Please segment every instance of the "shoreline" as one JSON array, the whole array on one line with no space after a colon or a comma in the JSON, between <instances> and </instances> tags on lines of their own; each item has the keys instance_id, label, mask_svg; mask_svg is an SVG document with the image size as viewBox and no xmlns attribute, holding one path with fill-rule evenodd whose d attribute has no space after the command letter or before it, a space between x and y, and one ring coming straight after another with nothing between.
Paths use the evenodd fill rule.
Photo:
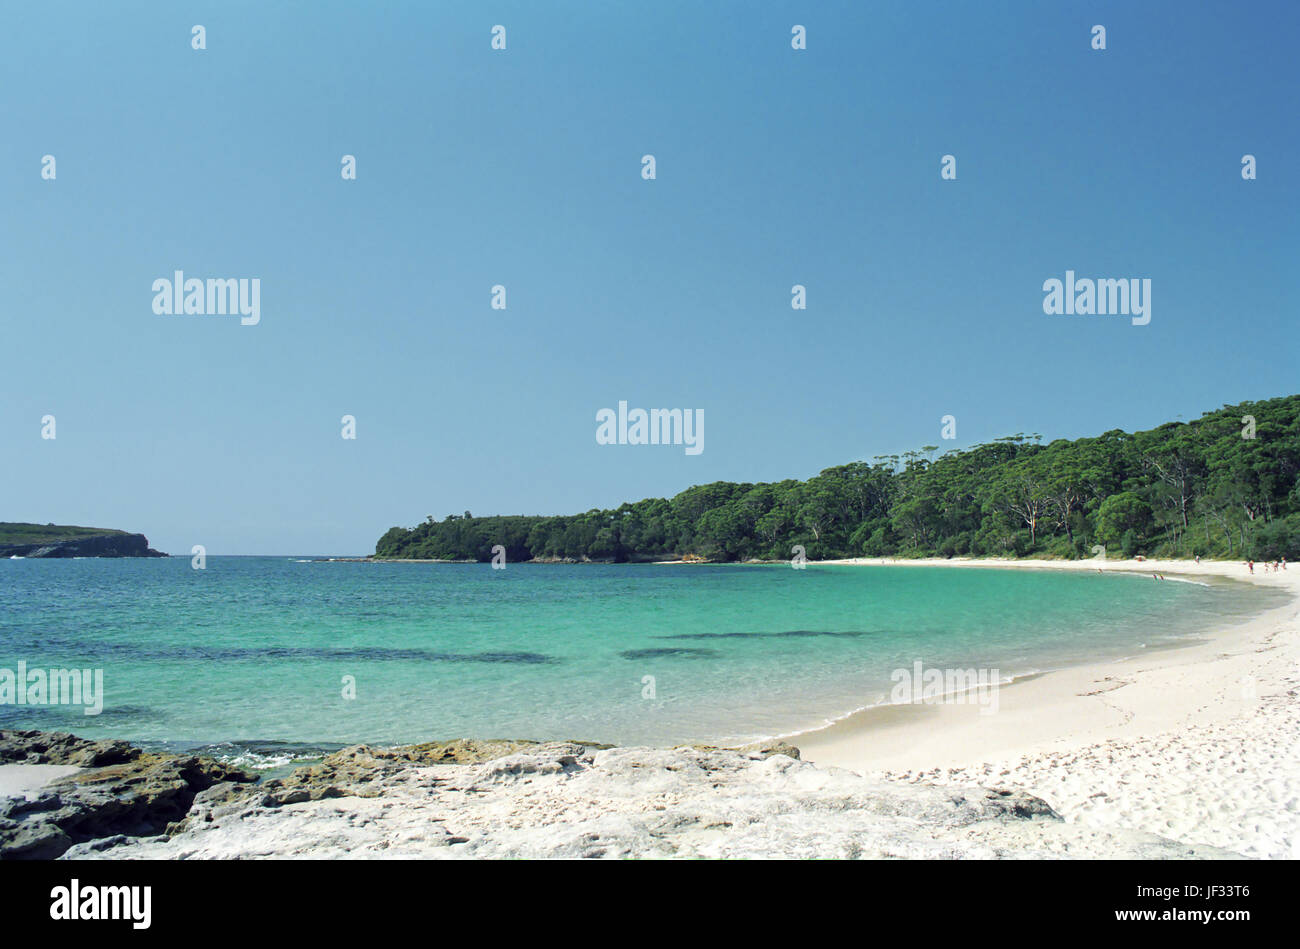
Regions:
<instances>
[{"instance_id":1,"label":"shoreline","mask_svg":"<svg viewBox=\"0 0 1300 949\"><path fill-rule=\"evenodd\" d=\"M1300 676L1300 568L1250 575L1240 562L1109 561L1105 571L1235 579L1286 591L1290 599L1226 628L1208 631L1206 639L1109 662L1092 662L1033 675L999 686L997 714L981 715L979 705L961 702L884 705L858 710L826 726L780 737L799 746L806 760L879 779L1010 787L1038 795L1069 821L1146 830L1199 843L1228 847L1251 856L1300 856L1300 716L1294 700ZM1096 570L1093 562L850 560L840 564L932 567ZM1258 774L1230 763L1254 758L1265 763Z\"/></svg>"},{"instance_id":2,"label":"shoreline","mask_svg":"<svg viewBox=\"0 0 1300 949\"><path fill-rule=\"evenodd\" d=\"M856 709L823 726L772 736L787 739L798 738L807 758L859 771L919 767L926 761L945 766L979 760L994 754L1031 751L1050 738L1083 740L1098 737L1112 723L1096 714L1095 703L1067 702L1064 709L1054 708L1067 691L1072 698L1079 688L1099 682L1135 691L1143 691L1141 677L1166 669L1217 661L1224 649L1233 648L1237 656L1264 637L1271 638L1300 605L1300 569L1250 575L1243 564L1220 561L1127 561L1107 561L1101 571L1149 576L1154 573L1244 581L1290 592L1290 602L1262 610L1224 630L1207 631L1205 638L1155 647L1137 655L1111 660L1097 660L1017 677L999 685L999 713L982 723L963 713L976 709L971 703L885 704ZM1098 571L1094 561L966 559L891 560L886 558L855 558L815 562L820 565L993 569ZM963 734L960 742L939 741L934 734L935 727L958 728ZM986 722L1010 710L1018 722L997 728ZM887 751L869 757L871 737ZM1034 719L1050 708L1056 715L1048 724ZM1162 704L1193 705L1201 696L1179 695L1187 701ZM1026 726L1037 738L1027 741L1011 736L1025 733ZM1180 719L1178 709L1168 708L1165 719Z\"/></svg>"},{"instance_id":3,"label":"shoreline","mask_svg":"<svg viewBox=\"0 0 1300 949\"><path fill-rule=\"evenodd\" d=\"M872 706L827 725L744 746L611 747L571 741L450 741L388 748L353 746L277 774L239 772L226 763L146 751L125 753L123 742L60 738L61 754L10 757L0 788L23 822L15 853L80 858L383 857L791 856L1157 858L1300 857L1300 568L1251 576L1236 562L1111 561L1106 571L1241 580L1286 592L1289 598L1194 640L1130 657L1028 674L998 685L996 715L964 702ZM105 772L147 800L180 767L193 792L177 811L159 797L150 831L121 833L95 790ZM1097 570L1093 561L819 561L831 565ZM84 820L71 839L43 817L72 809L102 823L95 833ZM36 797L50 797L51 807L24 806ZM60 736L32 733L41 747Z\"/></svg>"}]
</instances>

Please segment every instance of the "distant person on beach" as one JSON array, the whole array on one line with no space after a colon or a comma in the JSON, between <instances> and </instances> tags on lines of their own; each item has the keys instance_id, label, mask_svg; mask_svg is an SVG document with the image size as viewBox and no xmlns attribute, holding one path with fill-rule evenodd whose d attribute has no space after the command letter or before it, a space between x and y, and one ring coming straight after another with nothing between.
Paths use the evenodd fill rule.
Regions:
<instances>
[{"instance_id":1,"label":"distant person on beach","mask_svg":"<svg viewBox=\"0 0 1300 949\"><path fill-rule=\"evenodd\" d=\"M1254 566L1253 561L1247 561L1248 570L1252 575L1254 572Z\"/></svg>"}]
</instances>

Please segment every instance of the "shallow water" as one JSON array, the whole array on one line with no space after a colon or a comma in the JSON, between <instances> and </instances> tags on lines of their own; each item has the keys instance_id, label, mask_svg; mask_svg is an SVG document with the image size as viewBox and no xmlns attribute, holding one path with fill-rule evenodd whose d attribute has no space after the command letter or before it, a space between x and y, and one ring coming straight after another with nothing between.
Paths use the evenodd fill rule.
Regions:
<instances>
[{"instance_id":1,"label":"shallow water","mask_svg":"<svg viewBox=\"0 0 1300 949\"><path fill-rule=\"evenodd\" d=\"M1169 645L1246 618L1282 595L1241 584L1161 583L1144 576L1043 571L832 566L528 565L381 564L304 562L301 558L209 557L206 570L192 570L189 560L0 560L0 668L102 668L105 708L95 717L69 706L0 705L0 727L52 728L170 747L206 747L249 764L279 764L354 741L384 744L461 737L575 738L616 743L729 742L803 730L888 698L893 670L924 667L993 669L1002 678ZM343 698L346 675L355 678L355 699Z\"/></svg>"}]
</instances>

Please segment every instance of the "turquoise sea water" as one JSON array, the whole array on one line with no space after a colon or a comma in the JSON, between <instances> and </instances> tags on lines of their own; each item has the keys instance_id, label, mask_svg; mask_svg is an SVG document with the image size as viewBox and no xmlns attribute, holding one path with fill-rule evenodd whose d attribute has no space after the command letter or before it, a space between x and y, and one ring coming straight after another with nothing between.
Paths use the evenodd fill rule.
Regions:
<instances>
[{"instance_id":1,"label":"turquoise sea water","mask_svg":"<svg viewBox=\"0 0 1300 949\"><path fill-rule=\"evenodd\" d=\"M1239 620L1275 601L1271 592L1227 582L1207 586L1138 576L1038 571L831 566L525 565L380 564L301 562L294 558L210 557L202 571L182 557L165 560L0 560L0 668L102 668L105 697L103 714L86 717L79 708L0 705L0 727L57 728L89 737L120 737L147 744L289 753L362 741L381 744L463 737L577 738L615 743L729 742L803 730L887 698L891 672L920 660L929 668L997 668L1003 678L1175 643ZM343 698L343 676L355 676L356 699Z\"/></svg>"}]
</instances>

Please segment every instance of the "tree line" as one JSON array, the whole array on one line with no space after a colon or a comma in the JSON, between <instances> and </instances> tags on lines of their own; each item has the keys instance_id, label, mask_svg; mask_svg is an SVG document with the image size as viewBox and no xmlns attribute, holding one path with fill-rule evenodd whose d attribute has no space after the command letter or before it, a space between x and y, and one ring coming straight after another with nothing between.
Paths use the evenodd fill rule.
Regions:
<instances>
[{"instance_id":1,"label":"tree line","mask_svg":"<svg viewBox=\"0 0 1300 949\"><path fill-rule=\"evenodd\" d=\"M670 499L654 498L574 515L474 517L470 512L388 530L376 545L376 557L490 561L494 546L504 546L508 560L635 562L694 556L721 562L789 559L798 544L811 560L843 557L1002 556L1090 557L1099 544L1112 556L1300 559L1300 399L1299 395L1223 407L1192 422L1171 422L1144 432L1109 431L1096 437L1043 443L1040 436L1019 434L935 457L937 446L832 467L809 479L756 484L719 482L691 487Z\"/></svg>"}]
</instances>

